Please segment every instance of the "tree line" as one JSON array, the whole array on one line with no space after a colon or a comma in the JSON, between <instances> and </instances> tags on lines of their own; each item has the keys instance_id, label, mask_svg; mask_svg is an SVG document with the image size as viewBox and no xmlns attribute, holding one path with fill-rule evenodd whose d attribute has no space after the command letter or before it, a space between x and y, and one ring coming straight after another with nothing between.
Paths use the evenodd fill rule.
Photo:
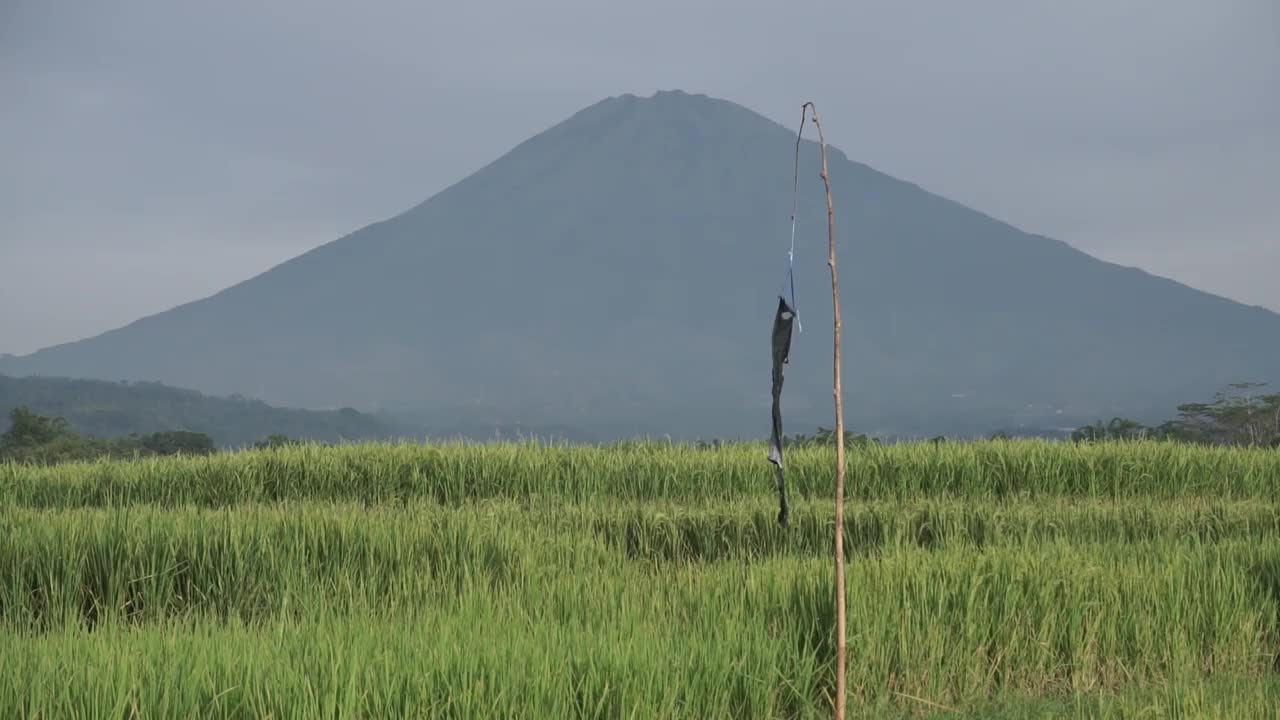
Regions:
<instances>
[{"instance_id":1,"label":"tree line","mask_svg":"<svg viewBox=\"0 0 1280 720\"><path fill-rule=\"evenodd\" d=\"M1280 393L1262 392L1267 383L1233 383L1215 394L1212 402L1195 402L1178 405L1178 416L1155 425L1149 425L1127 418L1115 417L1104 424L1101 420L1075 429L1069 436L1072 442L1093 442L1139 440L1153 440L1229 446L1280 447ZM799 447L833 445L835 441L835 430L820 426L814 435L798 434L786 436L785 445ZM878 439L846 429L844 439L847 447L859 447L879 443ZM1003 431L990 434L987 439L1012 439L1016 434ZM936 444L953 440L944 436L936 436L929 441ZM700 445L708 448L718 446L715 441Z\"/></svg>"},{"instance_id":2,"label":"tree line","mask_svg":"<svg viewBox=\"0 0 1280 720\"><path fill-rule=\"evenodd\" d=\"M64 418L41 415L21 405L9 412L10 427L0 437L0 462L11 461L22 463L46 464L103 458L130 458L177 455L211 455L218 451L212 439L207 433L178 430L143 434L133 433L125 437L105 439L75 432ZM296 441L282 435L274 434L255 443L254 448L279 447Z\"/></svg>"},{"instance_id":3,"label":"tree line","mask_svg":"<svg viewBox=\"0 0 1280 720\"><path fill-rule=\"evenodd\" d=\"M308 410L276 407L238 395L218 397L152 382L110 382L97 380L39 377L14 378L0 374L0 413L23 406L43 415L65 418L71 428L89 437L122 438L134 434L141 436L164 430L197 430L210 436L217 448L247 447L273 433L331 441L394 438L407 430L390 419L359 412L351 408L328 410ZM4 418L0 415L0 431L4 430Z\"/></svg>"},{"instance_id":4,"label":"tree line","mask_svg":"<svg viewBox=\"0 0 1280 720\"><path fill-rule=\"evenodd\" d=\"M1218 445L1280 447L1280 393L1265 393L1261 391L1266 383L1236 383L1217 393L1211 402L1187 403L1179 406L1176 417L1154 426L1148 426L1130 419L1117 417L1104 424L1099 420L1094 424L1078 428L1072 434L1071 439L1078 442L1091 442L1116 440L1152 439Z\"/></svg>"},{"instance_id":5,"label":"tree line","mask_svg":"<svg viewBox=\"0 0 1280 720\"><path fill-rule=\"evenodd\" d=\"M1118 417L1077 428L1070 436L1072 442L1155 440L1215 445L1280 447L1280 393L1262 393L1263 383L1236 383L1217 393L1212 401L1180 404L1177 417L1153 426ZM0 437L0 462L10 461L45 464L101 458L127 458L176 455L209 455L219 451L207 433L179 430L158 432L106 439L75 432L64 418L41 415L22 405L9 412L10 427ZM832 429L820 427L814 435L788 435L784 444L793 447L833 445L836 437ZM253 443L255 449L273 448L304 442L276 432ZM857 448L881 441L849 430L845 432L846 447ZM721 446L721 441L700 442L697 446L712 450ZM935 443L947 442L948 438L939 436L931 439ZM996 433L993 438L1011 437L1006 433Z\"/></svg>"}]
</instances>

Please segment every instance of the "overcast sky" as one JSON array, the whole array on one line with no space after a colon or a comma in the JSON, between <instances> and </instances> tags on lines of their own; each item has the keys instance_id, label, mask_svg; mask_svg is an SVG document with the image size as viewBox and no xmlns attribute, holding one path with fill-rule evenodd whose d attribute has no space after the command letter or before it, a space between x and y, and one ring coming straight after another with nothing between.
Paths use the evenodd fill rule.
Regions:
<instances>
[{"instance_id":1,"label":"overcast sky","mask_svg":"<svg viewBox=\"0 0 1280 720\"><path fill-rule=\"evenodd\" d=\"M193 2L168 0L0 0L0 352L20 353L97 333L220 289L319 244L409 208L572 113L607 96L677 88L732 100L791 126L804 99L817 101L829 141L856 159L1034 232L1062 239L1088 252L1245 302L1280 309L1280 4L1273 0L1082 0L1071 3L983 0L919 2L696 2L691 0L446 2L301 0Z\"/></svg>"}]
</instances>

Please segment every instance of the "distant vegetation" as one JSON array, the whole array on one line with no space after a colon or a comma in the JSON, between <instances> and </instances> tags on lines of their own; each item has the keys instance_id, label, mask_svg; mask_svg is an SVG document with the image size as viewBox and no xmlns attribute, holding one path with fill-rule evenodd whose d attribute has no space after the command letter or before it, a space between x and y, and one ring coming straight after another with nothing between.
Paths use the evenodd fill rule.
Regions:
<instances>
[{"instance_id":1,"label":"distant vegetation","mask_svg":"<svg viewBox=\"0 0 1280 720\"><path fill-rule=\"evenodd\" d=\"M262 402L238 396L214 397L190 390L149 382L123 382L41 377L16 378L0 375L0 413L5 414L20 406L39 414L64 420L63 430L117 443L97 443L96 447L105 450L110 446L114 455L122 447L134 448L129 438L184 432L205 435L219 448L249 447L273 434L322 441L390 439L402 434L393 422L348 408L329 411L315 411L273 407Z\"/></svg>"},{"instance_id":2,"label":"distant vegetation","mask_svg":"<svg viewBox=\"0 0 1280 720\"><path fill-rule=\"evenodd\" d=\"M1213 445L1280 447L1280 393L1262 393L1260 383L1238 383L1215 395L1212 402L1182 404L1176 418L1152 427L1123 417L1077 428L1069 437L1074 442L1152 440ZM43 464L99 458L124 458L171 455L207 455L218 451L213 438L207 433L188 430L167 430L104 438L77 432L65 417L41 415L23 404L9 411L10 428L0 438L0 459ZM245 445L256 449L279 448L306 442L328 444L310 437L296 437L268 425L256 425L262 429L254 441ZM155 413L157 409L146 404L149 398L194 397L215 404L222 401L161 386L152 394L126 395L137 414ZM831 446L836 438L831 428L819 427L816 433L787 436L786 445L794 449ZM883 443L880 439L846 430L845 441L849 448L862 448ZM616 449L644 445L643 441L625 440L603 444ZM713 449L732 444L717 440L696 442L698 449ZM52 387L73 390L81 381L51 381ZM260 423L270 422L271 413L295 413L252 403L267 410ZM121 409L100 406L99 414L125 414ZM1005 432L993 432L989 439L1010 439L1016 436ZM959 440L940 436L930 439L934 444ZM83 384L93 389L105 383L89 381ZM92 403L92 398L79 402Z\"/></svg>"},{"instance_id":3,"label":"distant vegetation","mask_svg":"<svg viewBox=\"0 0 1280 720\"><path fill-rule=\"evenodd\" d=\"M24 406L12 409L9 414L9 427L0 437L0 461L43 464L100 458L126 458L176 454L207 455L215 452L214 444L207 434L188 431L169 431L152 433L145 435L131 434L125 438L104 439L85 436L71 430L64 418L51 418L39 415Z\"/></svg>"},{"instance_id":4,"label":"distant vegetation","mask_svg":"<svg viewBox=\"0 0 1280 720\"><path fill-rule=\"evenodd\" d=\"M78 433L71 429L64 418L39 415L24 405L9 411L9 428L0 435L0 462L9 461L34 464L45 464L100 459L131 459L159 456L184 455L212 455L218 451L210 436L204 433L188 431L162 431L142 435L134 433L118 438L96 438ZM307 441L273 433L252 444L253 449L272 449L301 444Z\"/></svg>"},{"instance_id":5,"label":"distant vegetation","mask_svg":"<svg viewBox=\"0 0 1280 720\"><path fill-rule=\"evenodd\" d=\"M1280 447L1280 393L1261 393L1262 383L1238 383L1216 394L1212 402L1180 404L1178 417L1151 428L1131 419L1114 418L1105 425L1101 422L1079 428L1071 435L1074 441L1088 441L1143 439L1173 440L1205 444Z\"/></svg>"},{"instance_id":6,"label":"distant vegetation","mask_svg":"<svg viewBox=\"0 0 1280 720\"><path fill-rule=\"evenodd\" d=\"M1074 430L1070 435L1071 441L1082 442L1137 440L1160 440L1212 445L1280 447L1280 393L1263 393L1266 383L1234 383L1216 394L1211 402L1196 402L1179 405L1177 417L1151 427L1132 419L1116 417L1104 424L1101 420ZM787 438L787 444L800 447L830 445L836 440L834 430L820 426L814 435L797 434ZM852 431L845 431L846 446L857 447L880 441ZM989 433L989 439L1012 439L1019 434L1003 431ZM949 438L937 435L931 442L947 442Z\"/></svg>"}]
</instances>

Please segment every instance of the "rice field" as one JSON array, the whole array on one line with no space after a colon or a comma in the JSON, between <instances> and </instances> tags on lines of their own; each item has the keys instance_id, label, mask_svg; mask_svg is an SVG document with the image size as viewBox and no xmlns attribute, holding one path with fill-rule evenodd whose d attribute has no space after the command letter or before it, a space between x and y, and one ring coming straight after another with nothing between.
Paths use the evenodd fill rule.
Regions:
<instances>
[{"instance_id":1,"label":"rice field","mask_svg":"<svg viewBox=\"0 0 1280 720\"><path fill-rule=\"evenodd\" d=\"M831 558L833 451L807 448L787 454L793 525L778 528L771 467L758 445L705 449L659 444L574 449L527 444L302 446L195 458L85 463L50 467L0 466L0 717L401 718L815 718L830 716L834 654ZM846 527L850 717L1083 717L1276 718L1280 704L1280 451L1192 447L1159 443L1080 445L1033 441L871 446L849 452Z\"/></svg>"}]
</instances>

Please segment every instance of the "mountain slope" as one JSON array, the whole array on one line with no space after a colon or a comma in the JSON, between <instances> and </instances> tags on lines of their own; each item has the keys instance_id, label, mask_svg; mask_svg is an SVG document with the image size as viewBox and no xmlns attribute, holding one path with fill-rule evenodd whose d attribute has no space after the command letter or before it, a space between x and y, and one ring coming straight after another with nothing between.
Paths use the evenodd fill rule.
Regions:
<instances>
[{"instance_id":1,"label":"mountain slope","mask_svg":"<svg viewBox=\"0 0 1280 720\"><path fill-rule=\"evenodd\" d=\"M219 447L247 446L272 434L281 434L293 438L331 442L343 440L392 439L401 435L391 423L348 408L334 411L312 411L273 407L258 401L235 397L229 398L212 397L193 391L152 383L125 384L105 381L39 377L15 378L0 375L0 424L6 426L9 410L23 405L42 415L64 417L75 432L101 438L118 438L134 433L144 435L156 432L183 430L207 433Z\"/></svg>"},{"instance_id":2,"label":"mountain slope","mask_svg":"<svg viewBox=\"0 0 1280 720\"><path fill-rule=\"evenodd\" d=\"M589 107L413 209L331 242L225 291L89 339L0 363L0 371L159 380L218 393L240 392L283 405L429 411L441 418L485 418L605 426L624 432L761 435L767 427L769 325L783 276L790 210L794 131L724 100L665 91L650 98L618 96ZM1057 241L1030 234L856 163L829 147L842 280L846 405L851 425L864 431L953 432L1015 422L1066 422L1116 414L1165 418L1176 404L1239 380L1280 381L1280 316L1093 258ZM804 331L796 340L783 399L789 428L807 429L830 418L830 307L823 194L815 142L803 148L796 285Z\"/></svg>"}]
</instances>

